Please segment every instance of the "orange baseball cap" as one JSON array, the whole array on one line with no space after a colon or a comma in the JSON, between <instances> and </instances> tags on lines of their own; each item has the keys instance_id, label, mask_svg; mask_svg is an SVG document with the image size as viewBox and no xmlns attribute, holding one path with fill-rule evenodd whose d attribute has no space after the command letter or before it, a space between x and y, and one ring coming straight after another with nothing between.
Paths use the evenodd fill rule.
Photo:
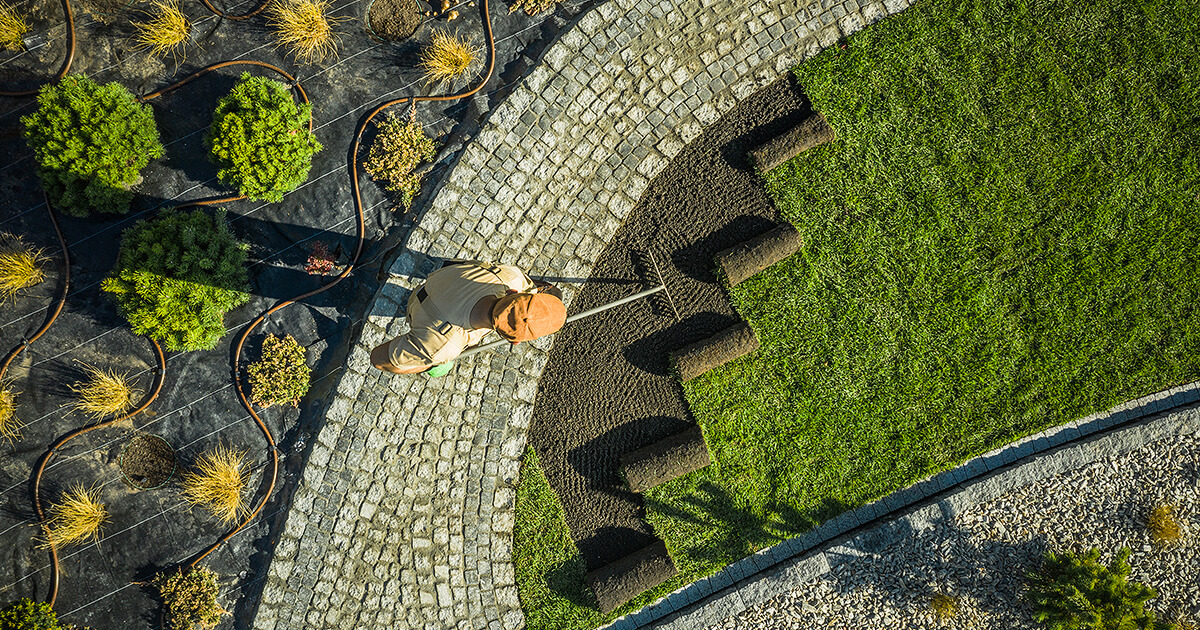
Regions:
<instances>
[{"instance_id":1,"label":"orange baseball cap","mask_svg":"<svg viewBox=\"0 0 1200 630\"><path fill-rule=\"evenodd\" d=\"M560 299L552 295L540 293L511 293L500 298L493 308L492 313L494 327L498 334L507 340L514 343L533 340L558 331L566 321L566 308Z\"/></svg>"}]
</instances>

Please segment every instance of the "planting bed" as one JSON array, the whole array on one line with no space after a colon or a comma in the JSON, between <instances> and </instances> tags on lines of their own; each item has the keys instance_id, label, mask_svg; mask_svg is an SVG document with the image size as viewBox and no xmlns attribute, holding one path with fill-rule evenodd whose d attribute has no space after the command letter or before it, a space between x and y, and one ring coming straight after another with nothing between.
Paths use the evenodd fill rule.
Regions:
<instances>
[{"instance_id":1,"label":"planting bed","mask_svg":"<svg viewBox=\"0 0 1200 630\"><path fill-rule=\"evenodd\" d=\"M249 245L251 301L226 315L227 334L214 350L166 354L165 385L149 409L131 419L82 435L57 452L41 479L44 504L73 483L96 484L111 515L100 543L59 550L62 577L55 608L65 622L104 629L158 627L160 611L151 589L133 584L196 556L230 530L201 509L189 509L179 496L178 477L202 453L224 443L248 451L254 473L249 484L253 506L268 487L270 452L263 436L239 402L232 375L255 358L266 334L292 334L306 349L315 384L297 410L287 406L258 411L280 447L282 467L275 493L260 517L202 562L221 576L221 604L233 613L222 625L246 626L252 618L272 546L310 435L320 423L324 397L341 372L341 360L377 283L378 265L415 216L462 139L528 64L521 54L536 55L550 34L582 6L574 2L552 20L530 18L498 2L490 8L496 43L496 71L484 91L469 100L418 104L417 115L443 150L410 215L392 211L395 200L362 176L365 248L355 271L335 288L269 315L247 340L240 366L233 366L234 343L247 324L276 303L323 286L350 263L359 239L347 168L348 147L365 112L383 101L420 93L424 88L416 57L431 33L428 21L403 42L380 43L365 31L366 0L333 3L342 42L337 56L313 65L300 64L276 45L264 15L241 21L219 19L197 1L180 5L193 24L191 40L178 59L161 60L133 48L131 23L151 4L140 0L113 16L100 15L87 5L75 6L77 47L71 70L103 83L116 80L140 96L167 86L202 67L230 59L265 61L297 76L313 105L314 131L325 149L316 155L308 180L278 203L239 201L221 204L233 235ZM114 267L121 231L162 208L191 201L237 194L218 183L203 140L217 103L243 71L281 78L261 69L234 66L214 72L150 101L166 153L143 171L130 214L74 218L58 213L72 261L67 303L53 326L14 361L7 375L17 395L17 415L25 425L21 438L0 453L0 605L23 597L46 598L52 573L47 553L36 548L31 476L50 443L94 421L71 409L71 385L83 379L82 363L129 373L143 392L151 392L158 362L150 342L133 334L100 283ZM0 231L19 235L51 255L48 279L0 307L0 352L6 352L40 327L63 289L62 254L42 198L31 153L21 136L20 117L34 110L34 98L0 98ZM31 51L0 56L0 89L32 90L61 68L67 35L58 0L32 0L17 7L32 16ZM124 482L118 462L123 445L144 430L163 436L176 450L178 472L163 488L140 491ZM337 263L329 277L305 273L309 252L318 241L327 244ZM451 27L472 35L484 47L481 7L463 7ZM247 2L216 5L234 15L255 6Z\"/></svg>"},{"instance_id":2,"label":"planting bed","mask_svg":"<svg viewBox=\"0 0 1200 630\"><path fill-rule=\"evenodd\" d=\"M678 322L666 303L642 302L606 311L558 334L539 388L529 437L548 479L561 500L567 523L589 572L646 547L656 541L644 518L643 499L625 488L619 475L620 457L688 428L693 423L678 380L669 370L668 354L724 330L740 321L715 274L714 254L775 227L776 210L746 158L747 151L790 128L812 112L794 87L786 79L761 90L691 143L653 183L601 256L588 283L571 304L574 313L635 293L643 282L653 282L654 272L645 266L645 251L654 252L681 316ZM527 611L531 605L528 593L522 594Z\"/></svg>"}]
</instances>

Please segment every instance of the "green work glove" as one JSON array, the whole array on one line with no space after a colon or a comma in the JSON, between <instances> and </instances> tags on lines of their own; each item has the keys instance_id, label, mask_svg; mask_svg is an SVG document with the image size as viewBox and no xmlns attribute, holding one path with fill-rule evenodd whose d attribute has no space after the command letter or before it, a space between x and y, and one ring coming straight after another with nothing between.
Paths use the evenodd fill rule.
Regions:
<instances>
[{"instance_id":1,"label":"green work glove","mask_svg":"<svg viewBox=\"0 0 1200 630\"><path fill-rule=\"evenodd\" d=\"M446 375L453 367L453 362L452 361L437 365L422 373L422 374L428 378L437 378Z\"/></svg>"}]
</instances>

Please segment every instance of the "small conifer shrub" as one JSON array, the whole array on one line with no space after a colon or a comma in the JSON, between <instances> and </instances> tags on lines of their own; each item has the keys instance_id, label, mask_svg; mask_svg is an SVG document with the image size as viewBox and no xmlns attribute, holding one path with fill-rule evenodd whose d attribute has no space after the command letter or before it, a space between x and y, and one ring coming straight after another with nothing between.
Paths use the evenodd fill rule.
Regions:
<instances>
[{"instance_id":1,"label":"small conifer shrub","mask_svg":"<svg viewBox=\"0 0 1200 630\"><path fill-rule=\"evenodd\" d=\"M218 166L218 177L250 199L277 202L306 179L311 167L312 156L322 148L309 128L312 104L297 105L287 86L277 81L253 76L244 73L229 94L219 100L207 140L212 161Z\"/></svg>"},{"instance_id":2,"label":"small conifer shrub","mask_svg":"<svg viewBox=\"0 0 1200 630\"><path fill-rule=\"evenodd\" d=\"M415 119L415 109L407 121L397 117L388 117L378 125L378 134L370 149L364 168L374 179L384 181L386 190L400 193L402 203L406 209L410 207L413 199L419 192L422 175L413 171L417 165L434 157L436 147L434 141L424 134L422 125Z\"/></svg>"},{"instance_id":3,"label":"small conifer shrub","mask_svg":"<svg viewBox=\"0 0 1200 630\"><path fill-rule=\"evenodd\" d=\"M126 231L122 239L117 265L102 285L102 289L112 294L135 332L163 342L169 350L187 351L213 348L226 331L222 320L226 312L249 301L246 262L247 246L236 241L225 224L223 210L211 216L200 210L185 212L166 210L156 218L139 222Z\"/></svg>"},{"instance_id":4,"label":"small conifer shrub","mask_svg":"<svg viewBox=\"0 0 1200 630\"><path fill-rule=\"evenodd\" d=\"M192 630L196 628L210 628L215 626L226 612L216 603L219 587L216 574L207 568L199 567L184 571L166 572L156 575L150 582L159 592L163 601L167 625L172 630Z\"/></svg>"},{"instance_id":5,"label":"small conifer shrub","mask_svg":"<svg viewBox=\"0 0 1200 630\"><path fill-rule=\"evenodd\" d=\"M24 36L29 31L29 26L22 17L14 8L5 2L0 1L0 49L18 51L24 49Z\"/></svg>"},{"instance_id":6,"label":"small conifer shrub","mask_svg":"<svg viewBox=\"0 0 1200 630\"><path fill-rule=\"evenodd\" d=\"M514 0L509 8L509 14L518 10L524 10L527 15L533 16L543 12L551 8L556 4L558 0Z\"/></svg>"},{"instance_id":7,"label":"small conifer shrub","mask_svg":"<svg viewBox=\"0 0 1200 630\"><path fill-rule=\"evenodd\" d=\"M34 601L28 598L24 598L0 610L0 630L62 630L63 626L59 624L56 614L49 604Z\"/></svg>"},{"instance_id":8,"label":"small conifer shrub","mask_svg":"<svg viewBox=\"0 0 1200 630\"><path fill-rule=\"evenodd\" d=\"M290 404L297 407L299 401L309 389L311 370L306 364L305 349L290 335L279 337L268 335L263 342L261 359L248 367L248 374L251 386L251 400L256 404L264 407L276 404Z\"/></svg>"},{"instance_id":9,"label":"small conifer shrub","mask_svg":"<svg viewBox=\"0 0 1200 630\"><path fill-rule=\"evenodd\" d=\"M134 194L129 190L139 179L139 172L150 160L162 156L163 150L150 106L138 103L130 92L116 82L100 85L81 75L68 75L58 82L45 85L39 90L37 111L21 119L25 129L24 133L37 161L39 177L52 202L69 214L82 217L94 212L123 214L128 212Z\"/></svg>"},{"instance_id":10,"label":"small conifer shrub","mask_svg":"<svg viewBox=\"0 0 1200 630\"><path fill-rule=\"evenodd\" d=\"M1148 521L1148 530L1151 537L1156 543L1163 544L1172 542L1182 537L1182 528L1175 514L1175 509L1172 505L1158 505L1151 511Z\"/></svg>"},{"instance_id":11,"label":"small conifer shrub","mask_svg":"<svg viewBox=\"0 0 1200 630\"><path fill-rule=\"evenodd\" d=\"M1157 596L1155 589L1141 583L1127 581L1131 568L1127 561L1131 550L1123 547L1111 564L1106 567L1098 563L1099 549L1093 548L1082 555L1047 553L1041 570L1028 575L1030 587L1029 596L1034 608L1033 618L1053 630L1116 629L1165 630L1171 626L1157 620L1153 612L1145 609L1145 602Z\"/></svg>"}]
</instances>

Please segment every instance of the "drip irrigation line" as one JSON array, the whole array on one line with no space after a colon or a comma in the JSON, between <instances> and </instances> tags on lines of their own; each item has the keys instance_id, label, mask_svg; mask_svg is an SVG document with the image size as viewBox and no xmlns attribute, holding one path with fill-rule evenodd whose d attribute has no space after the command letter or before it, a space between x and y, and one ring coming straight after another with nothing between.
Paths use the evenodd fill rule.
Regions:
<instances>
[{"instance_id":1,"label":"drip irrigation line","mask_svg":"<svg viewBox=\"0 0 1200 630\"><path fill-rule=\"evenodd\" d=\"M157 358L159 367L152 390L135 409L127 413L106 421L99 422L77 429L58 439L40 459L34 473L34 504L39 523L48 545L52 568L51 587L46 603L52 608L56 600L60 578L57 548L51 531L47 525L41 499L41 481L44 470L57 450L74 438L92 431L133 417L147 408L156 399L162 388L166 377L166 359L161 347L153 338L147 338L150 342Z\"/></svg>"},{"instance_id":2,"label":"drip irrigation line","mask_svg":"<svg viewBox=\"0 0 1200 630\"><path fill-rule=\"evenodd\" d=\"M48 83L60 80L67 74L72 64L76 50L76 38L74 16L69 0L61 0L67 25L68 38L66 55L62 66L58 72ZM20 91L0 91L0 96L7 97L24 97L36 95L39 89Z\"/></svg>"}]
</instances>

